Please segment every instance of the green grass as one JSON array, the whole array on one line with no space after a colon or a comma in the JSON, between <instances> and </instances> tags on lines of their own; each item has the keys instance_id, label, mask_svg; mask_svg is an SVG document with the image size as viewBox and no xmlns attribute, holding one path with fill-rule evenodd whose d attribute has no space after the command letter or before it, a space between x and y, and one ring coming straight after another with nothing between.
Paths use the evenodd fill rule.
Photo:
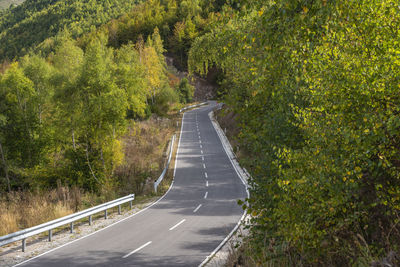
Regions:
<instances>
[{"instance_id":1,"label":"green grass","mask_svg":"<svg viewBox=\"0 0 400 267\"><path fill-rule=\"evenodd\" d=\"M7 8L12 4L18 5L25 1L26 0L0 0L0 9L5 9Z\"/></svg>"}]
</instances>

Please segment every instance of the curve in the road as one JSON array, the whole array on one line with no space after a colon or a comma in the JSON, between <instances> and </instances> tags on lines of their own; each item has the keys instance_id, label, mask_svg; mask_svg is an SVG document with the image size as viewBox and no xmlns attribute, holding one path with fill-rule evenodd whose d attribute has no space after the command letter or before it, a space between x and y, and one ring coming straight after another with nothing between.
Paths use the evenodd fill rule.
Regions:
<instances>
[{"instance_id":1,"label":"curve in the road","mask_svg":"<svg viewBox=\"0 0 400 267\"><path fill-rule=\"evenodd\" d=\"M246 198L246 189L225 151L208 115L215 106L216 102L212 102L207 106L186 112L183 116L174 173L174 180L168 192L159 200L148 208L111 226L22 263L18 266L198 266L221 244L237 225L243 214L243 210L237 204L237 200Z\"/></svg>"}]
</instances>

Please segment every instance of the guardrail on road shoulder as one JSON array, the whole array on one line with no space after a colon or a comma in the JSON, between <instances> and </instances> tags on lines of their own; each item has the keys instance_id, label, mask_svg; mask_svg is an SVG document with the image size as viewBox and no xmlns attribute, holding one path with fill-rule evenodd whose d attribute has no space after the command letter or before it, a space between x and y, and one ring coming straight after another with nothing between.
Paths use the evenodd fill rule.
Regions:
<instances>
[{"instance_id":1,"label":"guardrail on road shoulder","mask_svg":"<svg viewBox=\"0 0 400 267\"><path fill-rule=\"evenodd\" d=\"M154 183L154 191L157 192L157 188L164 178L169 167L170 162L172 158L173 148L174 148L174 144L176 137L176 135L174 135L171 140L169 156L168 155L168 160L166 166L160 176Z\"/></svg>"},{"instance_id":2,"label":"guardrail on road shoulder","mask_svg":"<svg viewBox=\"0 0 400 267\"><path fill-rule=\"evenodd\" d=\"M96 206L67 216L29 228L13 233L0 237L0 247L14 242L22 240L22 251L25 252L26 248L26 239L29 237L48 231L49 241L52 241L52 230L63 225L70 224L70 229L71 233L73 232L74 222L83 218L88 217L90 226L92 223L92 215L104 211L105 219L107 219L107 209L109 209L118 206L118 213L121 214L121 205L125 203L130 202L130 207L132 210L132 202L134 199L134 194L130 194L130 195Z\"/></svg>"},{"instance_id":3,"label":"guardrail on road shoulder","mask_svg":"<svg viewBox=\"0 0 400 267\"><path fill-rule=\"evenodd\" d=\"M202 103L194 105L191 105L183 108L178 112L182 113L181 112L186 110L189 109L197 107L208 104L207 102L202 102Z\"/></svg>"}]
</instances>

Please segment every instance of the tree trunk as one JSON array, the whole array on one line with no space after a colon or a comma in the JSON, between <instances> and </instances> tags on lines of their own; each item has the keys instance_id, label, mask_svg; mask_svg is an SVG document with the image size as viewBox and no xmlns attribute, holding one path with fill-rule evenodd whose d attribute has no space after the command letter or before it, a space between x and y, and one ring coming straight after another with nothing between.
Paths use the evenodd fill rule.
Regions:
<instances>
[{"instance_id":1,"label":"tree trunk","mask_svg":"<svg viewBox=\"0 0 400 267\"><path fill-rule=\"evenodd\" d=\"M75 152L76 150L76 146L74 134L74 130L72 130L72 136L73 148Z\"/></svg>"},{"instance_id":2,"label":"tree trunk","mask_svg":"<svg viewBox=\"0 0 400 267\"><path fill-rule=\"evenodd\" d=\"M0 142L0 151L1 155L4 168L7 184L8 189L9 193L11 191L9 175L8 174L8 168L5 158L4 153L2 148L2 144Z\"/></svg>"},{"instance_id":3,"label":"tree trunk","mask_svg":"<svg viewBox=\"0 0 400 267\"><path fill-rule=\"evenodd\" d=\"M103 151L101 146L100 150L100 154L103 166L104 171L106 171L106 167L105 162L103 156Z\"/></svg>"},{"instance_id":4,"label":"tree trunk","mask_svg":"<svg viewBox=\"0 0 400 267\"><path fill-rule=\"evenodd\" d=\"M88 146L88 142L86 142L86 154L87 164L94 179L99 183L100 183L96 176L95 175L91 166L89 158Z\"/></svg>"}]
</instances>

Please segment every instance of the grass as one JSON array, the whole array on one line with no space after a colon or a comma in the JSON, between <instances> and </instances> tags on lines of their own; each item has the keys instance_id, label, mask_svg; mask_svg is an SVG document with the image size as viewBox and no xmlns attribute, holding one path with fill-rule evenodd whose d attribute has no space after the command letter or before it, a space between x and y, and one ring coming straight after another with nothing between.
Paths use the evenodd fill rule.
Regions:
<instances>
[{"instance_id":1,"label":"grass","mask_svg":"<svg viewBox=\"0 0 400 267\"><path fill-rule=\"evenodd\" d=\"M0 214L0 235L3 235L40 224L73 213L75 209L76 197L80 198L80 191L74 188L61 187L48 191L45 193L33 192L14 192L3 195L0 201L0 208L2 212Z\"/></svg>"}]
</instances>

